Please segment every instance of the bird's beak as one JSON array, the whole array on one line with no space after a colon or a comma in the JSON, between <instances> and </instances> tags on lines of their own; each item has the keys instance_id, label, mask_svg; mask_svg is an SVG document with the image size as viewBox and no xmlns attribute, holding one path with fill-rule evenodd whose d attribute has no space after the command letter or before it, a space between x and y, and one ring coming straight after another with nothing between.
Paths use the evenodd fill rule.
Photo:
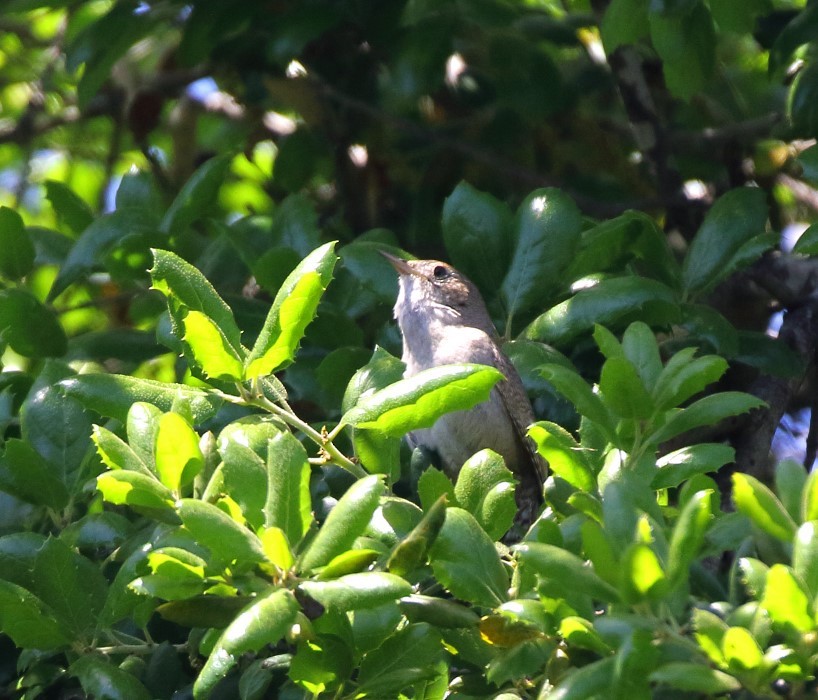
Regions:
<instances>
[{"instance_id":1,"label":"bird's beak","mask_svg":"<svg viewBox=\"0 0 818 700\"><path fill-rule=\"evenodd\" d=\"M409 265L407 261L403 259L381 250L380 253L383 257L387 259L400 275L415 275L416 273L414 269Z\"/></svg>"}]
</instances>

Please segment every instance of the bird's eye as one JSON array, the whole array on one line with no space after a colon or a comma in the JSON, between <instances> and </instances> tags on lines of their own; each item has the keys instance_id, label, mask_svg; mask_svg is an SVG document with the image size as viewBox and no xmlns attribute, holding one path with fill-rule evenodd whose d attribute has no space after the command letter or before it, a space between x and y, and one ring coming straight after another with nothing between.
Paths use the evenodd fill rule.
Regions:
<instances>
[{"instance_id":1,"label":"bird's eye","mask_svg":"<svg viewBox=\"0 0 818 700\"><path fill-rule=\"evenodd\" d=\"M449 271L445 266L439 265L434 267L433 271L433 275L435 279L440 280L444 279L449 276Z\"/></svg>"}]
</instances>

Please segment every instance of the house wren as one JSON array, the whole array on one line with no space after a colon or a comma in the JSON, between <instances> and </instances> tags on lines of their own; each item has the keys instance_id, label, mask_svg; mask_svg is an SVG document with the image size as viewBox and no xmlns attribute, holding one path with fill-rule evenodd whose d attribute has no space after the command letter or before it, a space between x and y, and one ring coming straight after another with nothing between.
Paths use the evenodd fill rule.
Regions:
<instances>
[{"instance_id":1,"label":"house wren","mask_svg":"<svg viewBox=\"0 0 818 700\"><path fill-rule=\"evenodd\" d=\"M542 501L546 464L526 434L527 427L534 422L533 411L518 373L500 348L498 335L479 292L474 284L449 264L433 260L409 261L383 253L399 274L399 292L394 311L403 339L402 361L407 365L403 376L408 377L435 366L457 363L475 363L494 366L506 377L494 386L487 400L470 409L442 415L430 428L414 431L410 437L411 442L437 452L445 472L454 478L466 460L479 450L489 448L500 454L519 482L515 495L518 509L517 523L526 528L535 519Z\"/></svg>"}]
</instances>

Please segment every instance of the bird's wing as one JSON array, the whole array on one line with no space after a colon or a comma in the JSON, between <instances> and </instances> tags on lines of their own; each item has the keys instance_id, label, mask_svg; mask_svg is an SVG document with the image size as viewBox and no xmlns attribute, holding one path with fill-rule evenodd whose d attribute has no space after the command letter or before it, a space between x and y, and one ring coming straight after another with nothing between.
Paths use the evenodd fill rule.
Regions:
<instances>
[{"instance_id":1,"label":"bird's wing","mask_svg":"<svg viewBox=\"0 0 818 700\"><path fill-rule=\"evenodd\" d=\"M531 476L535 477L541 500L542 485L547 475L547 463L538 453L534 443L527 435L527 429L535 420L528 397L518 373L511 362L499 347L494 345L495 365L507 379L495 385L514 427L516 437L530 459ZM519 475L522 477L530 475Z\"/></svg>"}]
</instances>

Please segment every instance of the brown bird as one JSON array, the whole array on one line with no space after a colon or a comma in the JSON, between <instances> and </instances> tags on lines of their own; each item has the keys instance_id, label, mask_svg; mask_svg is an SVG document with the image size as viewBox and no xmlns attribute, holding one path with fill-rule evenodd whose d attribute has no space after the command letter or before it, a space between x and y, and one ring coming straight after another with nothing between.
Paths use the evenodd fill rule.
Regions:
<instances>
[{"instance_id":1,"label":"brown bird","mask_svg":"<svg viewBox=\"0 0 818 700\"><path fill-rule=\"evenodd\" d=\"M399 274L399 292L394 311L403 339L402 361L407 365L403 376L409 377L429 368L452 363L475 363L494 366L506 377L494 386L488 400L468 410L449 413L439 418L431 428L414 431L410 437L415 446L423 446L437 453L447 474L454 479L463 463L477 451L488 447L500 454L519 481L515 494L518 509L517 524L526 529L535 519L543 500L543 486L548 466L526 434L527 427L534 422L533 411L517 371L500 348L498 335L478 289L468 278L446 263L433 260L409 261L383 253Z\"/></svg>"}]
</instances>

